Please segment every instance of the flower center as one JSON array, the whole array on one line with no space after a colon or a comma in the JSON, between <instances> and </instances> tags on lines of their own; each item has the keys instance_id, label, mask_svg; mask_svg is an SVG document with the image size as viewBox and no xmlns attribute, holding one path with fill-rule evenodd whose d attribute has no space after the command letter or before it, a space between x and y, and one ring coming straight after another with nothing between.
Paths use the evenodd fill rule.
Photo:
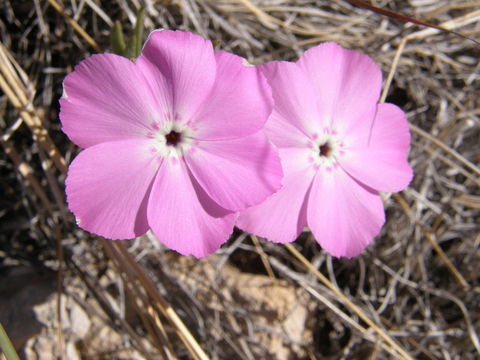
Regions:
<instances>
[{"instance_id":1,"label":"flower center","mask_svg":"<svg viewBox=\"0 0 480 360\"><path fill-rule=\"evenodd\" d=\"M319 155L322 157L328 157L332 151L332 149L329 143L327 142L319 146Z\"/></svg>"},{"instance_id":2,"label":"flower center","mask_svg":"<svg viewBox=\"0 0 480 360\"><path fill-rule=\"evenodd\" d=\"M169 133L165 135L166 143L169 146L176 146L181 142L182 138L182 133L174 130L171 130L170 133Z\"/></svg>"},{"instance_id":3,"label":"flower center","mask_svg":"<svg viewBox=\"0 0 480 360\"><path fill-rule=\"evenodd\" d=\"M162 124L155 123L151 125L150 130L146 136L155 140L150 151L160 158L181 158L185 153L191 149L194 144L194 140L192 137L192 129L188 126L176 121L169 121Z\"/></svg>"},{"instance_id":4,"label":"flower center","mask_svg":"<svg viewBox=\"0 0 480 360\"><path fill-rule=\"evenodd\" d=\"M344 145L337 135L336 131L326 127L321 134L316 133L312 134L309 141L309 145L311 149L309 160L315 170L322 168L328 171L331 171L338 166L338 157L344 155Z\"/></svg>"}]
</instances>

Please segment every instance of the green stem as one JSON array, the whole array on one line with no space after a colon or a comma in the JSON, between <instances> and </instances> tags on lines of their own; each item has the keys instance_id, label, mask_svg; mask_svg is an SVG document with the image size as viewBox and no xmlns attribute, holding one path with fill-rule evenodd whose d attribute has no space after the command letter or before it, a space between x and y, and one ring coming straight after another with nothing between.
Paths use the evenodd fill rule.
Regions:
<instances>
[{"instance_id":1,"label":"green stem","mask_svg":"<svg viewBox=\"0 0 480 360\"><path fill-rule=\"evenodd\" d=\"M6 332L1 324L0 325L0 347L8 360L20 360L20 359L13 346Z\"/></svg>"},{"instance_id":2,"label":"green stem","mask_svg":"<svg viewBox=\"0 0 480 360\"><path fill-rule=\"evenodd\" d=\"M140 8L137 12L137 16L136 21L134 32L135 45L134 48L134 56L137 57L140 53L142 47L143 41L144 18L145 9L144 8Z\"/></svg>"},{"instance_id":3,"label":"green stem","mask_svg":"<svg viewBox=\"0 0 480 360\"><path fill-rule=\"evenodd\" d=\"M118 55L125 56L126 45L124 39L122 27L120 22L116 21L111 30L111 39L112 49L114 53Z\"/></svg>"}]
</instances>

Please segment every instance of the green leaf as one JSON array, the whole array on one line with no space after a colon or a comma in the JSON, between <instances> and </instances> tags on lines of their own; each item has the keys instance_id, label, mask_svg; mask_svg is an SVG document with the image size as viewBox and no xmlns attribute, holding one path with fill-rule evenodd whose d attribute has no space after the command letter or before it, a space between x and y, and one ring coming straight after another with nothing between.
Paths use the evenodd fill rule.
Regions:
<instances>
[{"instance_id":1,"label":"green leaf","mask_svg":"<svg viewBox=\"0 0 480 360\"><path fill-rule=\"evenodd\" d=\"M140 53L142 46L143 42L144 20L145 9L144 8L140 8L137 12L136 25L135 23L134 36L135 41L134 44L135 44L134 49L134 56L137 57Z\"/></svg>"},{"instance_id":2,"label":"green leaf","mask_svg":"<svg viewBox=\"0 0 480 360\"><path fill-rule=\"evenodd\" d=\"M136 40L134 35L133 37L129 39L127 43L125 53L124 51L124 56L128 58L129 59L134 60L136 57L135 51L136 45Z\"/></svg>"},{"instance_id":3,"label":"green leaf","mask_svg":"<svg viewBox=\"0 0 480 360\"><path fill-rule=\"evenodd\" d=\"M20 359L14 348L12 343L11 342L2 325L0 323L0 348L3 352L7 360L20 360Z\"/></svg>"},{"instance_id":4,"label":"green leaf","mask_svg":"<svg viewBox=\"0 0 480 360\"><path fill-rule=\"evenodd\" d=\"M111 30L111 39L112 49L114 53L118 55L125 56L125 54L127 47L124 39L122 27L120 22L116 21Z\"/></svg>"}]
</instances>

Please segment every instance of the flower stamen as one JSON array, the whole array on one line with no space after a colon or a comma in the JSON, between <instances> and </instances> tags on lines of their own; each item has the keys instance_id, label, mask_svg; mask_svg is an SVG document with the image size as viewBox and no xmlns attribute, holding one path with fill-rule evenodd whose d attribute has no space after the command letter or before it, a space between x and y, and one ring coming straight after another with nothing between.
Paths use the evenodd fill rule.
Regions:
<instances>
[{"instance_id":1,"label":"flower stamen","mask_svg":"<svg viewBox=\"0 0 480 360\"><path fill-rule=\"evenodd\" d=\"M192 146L194 145L194 140L192 137L192 129L188 126L175 121L167 121L157 127L159 129L153 129L146 135L150 138L154 138L153 146L155 150L155 154L161 158L180 158L185 155L188 151L192 150ZM151 137L147 135L151 133Z\"/></svg>"},{"instance_id":2,"label":"flower stamen","mask_svg":"<svg viewBox=\"0 0 480 360\"><path fill-rule=\"evenodd\" d=\"M332 149L329 143L330 142L327 142L319 146L319 155L322 157L327 157L331 155Z\"/></svg>"},{"instance_id":3,"label":"flower stamen","mask_svg":"<svg viewBox=\"0 0 480 360\"><path fill-rule=\"evenodd\" d=\"M165 135L166 143L169 146L174 146L174 147L182 141L182 133L174 130L171 130L170 133L169 133Z\"/></svg>"},{"instance_id":4,"label":"flower stamen","mask_svg":"<svg viewBox=\"0 0 480 360\"><path fill-rule=\"evenodd\" d=\"M322 168L328 171L331 171L338 166L337 162L339 157L344 155L344 145L337 135L337 133L334 129L328 128L324 128L322 133L313 133L310 137L309 145L312 151L309 156L308 160L316 171Z\"/></svg>"}]
</instances>

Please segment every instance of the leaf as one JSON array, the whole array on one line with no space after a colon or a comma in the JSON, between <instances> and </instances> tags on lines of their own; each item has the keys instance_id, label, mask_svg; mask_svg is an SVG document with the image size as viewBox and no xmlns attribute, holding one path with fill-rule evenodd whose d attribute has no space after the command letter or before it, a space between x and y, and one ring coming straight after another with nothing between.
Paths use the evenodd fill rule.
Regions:
<instances>
[{"instance_id":1,"label":"leaf","mask_svg":"<svg viewBox=\"0 0 480 360\"><path fill-rule=\"evenodd\" d=\"M123 34L123 30L120 22L116 21L111 30L111 40L112 50L115 54L123 56L125 55L126 47L126 46Z\"/></svg>"},{"instance_id":2,"label":"leaf","mask_svg":"<svg viewBox=\"0 0 480 360\"><path fill-rule=\"evenodd\" d=\"M137 11L137 15L136 22L134 32L135 45L134 50L134 56L137 57L140 53L142 47L143 41L144 19L145 8L141 8Z\"/></svg>"}]
</instances>

